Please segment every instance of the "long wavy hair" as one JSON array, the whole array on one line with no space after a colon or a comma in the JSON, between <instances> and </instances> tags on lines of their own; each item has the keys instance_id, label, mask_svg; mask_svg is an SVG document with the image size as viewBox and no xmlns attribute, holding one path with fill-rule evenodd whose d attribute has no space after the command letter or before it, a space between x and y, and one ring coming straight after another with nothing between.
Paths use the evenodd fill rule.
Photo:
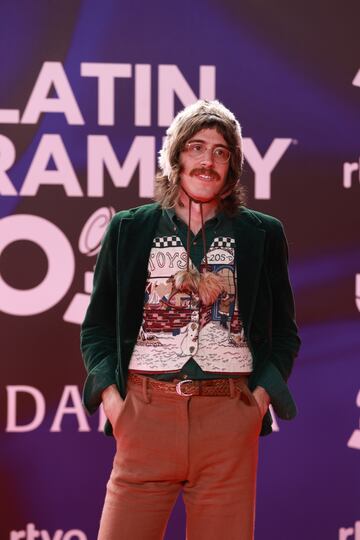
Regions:
<instances>
[{"instance_id":1,"label":"long wavy hair","mask_svg":"<svg viewBox=\"0 0 360 540\"><path fill-rule=\"evenodd\" d=\"M240 183L240 178L243 166L243 158L241 128L233 113L218 101L199 100L178 113L167 130L163 146L160 151L158 161L160 170L155 179L154 199L160 203L163 208L173 208L178 200L181 171L180 158L180 152L184 149L186 142L202 129L215 128L224 138L231 152L228 172L224 186L219 195L219 208L229 215L234 215L240 206L245 206L245 188ZM222 198L221 195L230 192Z\"/></svg>"}]
</instances>

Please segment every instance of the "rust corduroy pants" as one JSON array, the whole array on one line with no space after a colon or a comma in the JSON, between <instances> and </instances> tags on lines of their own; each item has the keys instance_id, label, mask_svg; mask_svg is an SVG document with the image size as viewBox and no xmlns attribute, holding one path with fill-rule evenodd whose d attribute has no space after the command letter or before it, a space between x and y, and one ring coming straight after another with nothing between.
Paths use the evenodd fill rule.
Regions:
<instances>
[{"instance_id":1,"label":"rust corduroy pants","mask_svg":"<svg viewBox=\"0 0 360 540\"><path fill-rule=\"evenodd\" d=\"M261 414L255 399L246 384L239 390L229 381L231 396L198 396L184 397L177 394L167 394L149 387L145 376L143 386L129 382L127 394L114 427L117 448L109 481L100 526L98 540L159 540L163 538L169 516L181 489L185 505L187 540L252 540L254 536L256 477L259 432L261 428Z\"/></svg>"}]
</instances>

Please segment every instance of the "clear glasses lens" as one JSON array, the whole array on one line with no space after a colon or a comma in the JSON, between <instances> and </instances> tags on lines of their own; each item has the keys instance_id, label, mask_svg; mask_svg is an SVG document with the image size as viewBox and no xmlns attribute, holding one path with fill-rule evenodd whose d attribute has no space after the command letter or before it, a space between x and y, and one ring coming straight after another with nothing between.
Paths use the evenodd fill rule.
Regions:
<instances>
[{"instance_id":1,"label":"clear glasses lens","mask_svg":"<svg viewBox=\"0 0 360 540\"><path fill-rule=\"evenodd\" d=\"M206 153L207 147L204 143L195 142L193 143L188 143L186 146L187 150L191 157L195 158L199 158ZM225 163L229 161L231 153L229 150L221 146L217 147L214 147L212 150L213 157L216 162L221 163Z\"/></svg>"}]
</instances>

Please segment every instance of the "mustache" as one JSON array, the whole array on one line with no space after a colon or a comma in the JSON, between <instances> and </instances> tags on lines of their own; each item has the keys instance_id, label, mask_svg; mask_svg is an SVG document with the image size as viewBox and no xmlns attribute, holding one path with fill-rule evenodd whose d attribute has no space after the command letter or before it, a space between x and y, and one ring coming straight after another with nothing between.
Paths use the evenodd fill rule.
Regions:
<instances>
[{"instance_id":1,"label":"mustache","mask_svg":"<svg viewBox=\"0 0 360 540\"><path fill-rule=\"evenodd\" d=\"M192 169L190 172L190 176L193 176L201 174L206 175L210 175L216 180L220 180L220 175L214 169L204 168L195 168L197 169Z\"/></svg>"}]
</instances>

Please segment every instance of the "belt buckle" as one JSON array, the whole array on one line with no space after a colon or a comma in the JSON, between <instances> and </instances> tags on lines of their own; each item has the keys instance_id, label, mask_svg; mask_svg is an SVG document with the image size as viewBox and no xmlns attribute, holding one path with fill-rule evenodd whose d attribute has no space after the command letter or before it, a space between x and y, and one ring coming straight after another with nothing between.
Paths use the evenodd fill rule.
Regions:
<instances>
[{"instance_id":1,"label":"belt buckle","mask_svg":"<svg viewBox=\"0 0 360 540\"><path fill-rule=\"evenodd\" d=\"M190 393L184 393L181 388L181 385L185 383L192 382L194 381L190 379L180 380L176 385L176 392L181 396L190 396L194 394Z\"/></svg>"}]
</instances>

